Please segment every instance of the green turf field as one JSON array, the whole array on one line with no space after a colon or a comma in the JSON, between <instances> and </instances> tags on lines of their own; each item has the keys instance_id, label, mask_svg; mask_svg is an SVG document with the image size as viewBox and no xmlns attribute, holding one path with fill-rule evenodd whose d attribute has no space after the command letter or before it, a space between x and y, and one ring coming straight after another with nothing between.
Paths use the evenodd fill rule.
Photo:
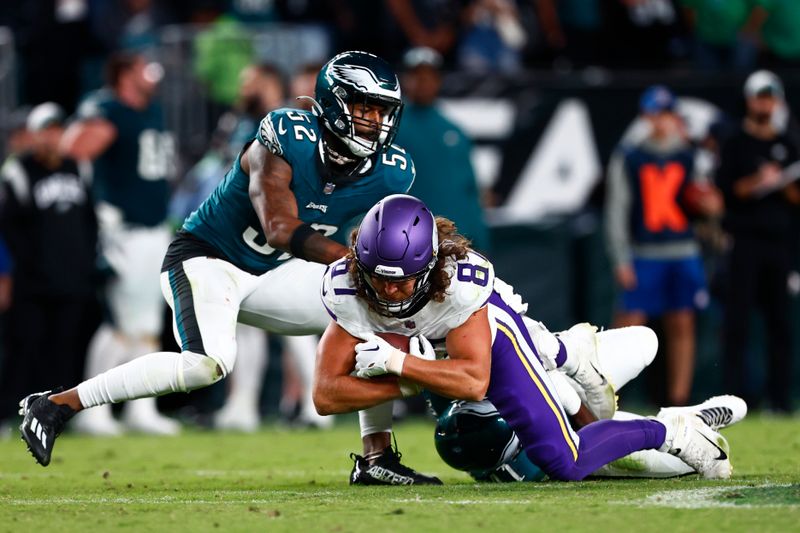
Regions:
<instances>
[{"instance_id":1,"label":"green turf field","mask_svg":"<svg viewBox=\"0 0 800 533\"><path fill-rule=\"evenodd\" d=\"M58 442L53 463L45 469L35 464L19 440L0 441L0 531L208 531L291 531L295 532L400 531L587 531L800 531L800 420L753 417L725 431L731 444L735 478L727 482L705 482L694 476L669 480L601 480L572 483L551 482L505 485L474 485L467 476L450 469L439 460L432 443L432 424L420 421L398 425L399 445L409 465L440 476L447 486L419 488L351 488L347 484L350 451L355 451L359 440L356 423L350 419L329 432L305 431L294 432L270 426L254 436L193 431L177 438L132 437L97 439L65 435Z\"/></svg>"}]
</instances>

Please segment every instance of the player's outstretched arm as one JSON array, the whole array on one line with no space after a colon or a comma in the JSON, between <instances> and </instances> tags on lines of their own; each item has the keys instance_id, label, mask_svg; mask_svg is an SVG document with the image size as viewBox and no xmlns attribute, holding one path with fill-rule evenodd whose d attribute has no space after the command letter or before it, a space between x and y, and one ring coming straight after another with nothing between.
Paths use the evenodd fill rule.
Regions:
<instances>
[{"instance_id":1,"label":"player's outstretched arm","mask_svg":"<svg viewBox=\"0 0 800 533\"><path fill-rule=\"evenodd\" d=\"M420 384L426 389L449 398L462 400L479 401L484 399L489 385L491 366L491 352L492 346L487 307L477 310L465 323L447 333L446 346L449 359L429 361L418 357L406 357L400 373L401 377Z\"/></svg>"},{"instance_id":2,"label":"player's outstretched arm","mask_svg":"<svg viewBox=\"0 0 800 533\"><path fill-rule=\"evenodd\" d=\"M93 118L76 122L68 127L60 143L59 150L65 155L78 160L94 160L104 153L116 139L118 134L116 126L108 120L101 118Z\"/></svg>"},{"instance_id":3,"label":"player's outstretched arm","mask_svg":"<svg viewBox=\"0 0 800 533\"><path fill-rule=\"evenodd\" d=\"M351 375L355 365L355 345L363 341L351 335L335 322L331 322L322 337L318 346L313 388L313 400L318 413L322 415L350 412L367 408L402 396L396 376L381 376L370 379L362 379Z\"/></svg>"},{"instance_id":4,"label":"player's outstretched arm","mask_svg":"<svg viewBox=\"0 0 800 533\"><path fill-rule=\"evenodd\" d=\"M262 226L268 243L271 247L292 253L296 257L319 263L328 264L344 256L348 249L343 245L325 237L298 218L298 209L295 197L290 187L292 176L292 168L284 159L272 153L258 142L253 142L247 149L242 161L243 169L250 175L249 188L249 196Z\"/></svg>"}]
</instances>

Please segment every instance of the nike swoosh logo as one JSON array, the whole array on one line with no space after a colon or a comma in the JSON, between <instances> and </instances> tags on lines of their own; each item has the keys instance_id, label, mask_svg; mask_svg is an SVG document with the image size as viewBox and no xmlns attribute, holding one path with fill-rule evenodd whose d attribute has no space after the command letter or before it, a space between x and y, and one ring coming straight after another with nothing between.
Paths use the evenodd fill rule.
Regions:
<instances>
[{"instance_id":1,"label":"nike swoosh logo","mask_svg":"<svg viewBox=\"0 0 800 533\"><path fill-rule=\"evenodd\" d=\"M699 434L706 440L719 450L720 453L719 456L715 459L720 460L726 460L728 457L724 450L721 449L718 445L718 444L709 439L702 433L698 431Z\"/></svg>"},{"instance_id":2,"label":"nike swoosh logo","mask_svg":"<svg viewBox=\"0 0 800 533\"><path fill-rule=\"evenodd\" d=\"M380 349L377 347L370 349L363 349L359 350L362 352L369 351L376 351Z\"/></svg>"},{"instance_id":3,"label":"nike swoosh logo","mask_svg":"<svg viewBox=\"0 0 800 533\"><path fill-rule=\"evenodd\" d=\"M283 118L280 118L279 121L278 130L281 135L285 134L287 130L284 128L283 123Z\"/></svg>"}]
</instances>

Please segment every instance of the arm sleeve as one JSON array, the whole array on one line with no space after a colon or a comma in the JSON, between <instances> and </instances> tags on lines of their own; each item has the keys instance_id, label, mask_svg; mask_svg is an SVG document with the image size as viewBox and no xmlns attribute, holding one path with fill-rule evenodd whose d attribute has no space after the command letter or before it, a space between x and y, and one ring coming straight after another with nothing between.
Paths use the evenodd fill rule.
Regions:
<instances>
[{"instance_id":1,"label":"arm sleeve","mask_svg":"<svg viewBox=\"0 0 800 533\"><path fill-rule=\"evenodd\" d=\"M609 163L605 208L604 212L607 243L610 257L614 266L631 263L632 258L630 238L629 218L631 206L631 195L630 186L625 166L625 159L624 152L618 150L612 157Z\"/></svg>"}]
</instances>

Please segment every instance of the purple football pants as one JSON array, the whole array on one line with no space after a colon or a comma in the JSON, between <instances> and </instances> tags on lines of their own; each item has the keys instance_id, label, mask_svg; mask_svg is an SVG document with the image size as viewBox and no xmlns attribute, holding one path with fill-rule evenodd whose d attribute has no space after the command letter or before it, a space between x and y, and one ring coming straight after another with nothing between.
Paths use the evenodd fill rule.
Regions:
<instances>
[{"instance_id":1,"label":"purple football pants","mask_svg":"<svg viewBox=\"0 0 800 533\"><path fill-rule=\"evenodd\" d=\"M664 441L666 432L665 425L653 420L638 420L622 421L604 420L587 425L576 433L571 428L553 387L539 360L528 333L521 318L495 292L489 300L491 318L497 326L496 336L492 347L492 363L490 383L487 396L518 436L529 458L551 478L559 480L581 480L602 466L635 451L660 447Z\"/></svg>"}]
</instances>

